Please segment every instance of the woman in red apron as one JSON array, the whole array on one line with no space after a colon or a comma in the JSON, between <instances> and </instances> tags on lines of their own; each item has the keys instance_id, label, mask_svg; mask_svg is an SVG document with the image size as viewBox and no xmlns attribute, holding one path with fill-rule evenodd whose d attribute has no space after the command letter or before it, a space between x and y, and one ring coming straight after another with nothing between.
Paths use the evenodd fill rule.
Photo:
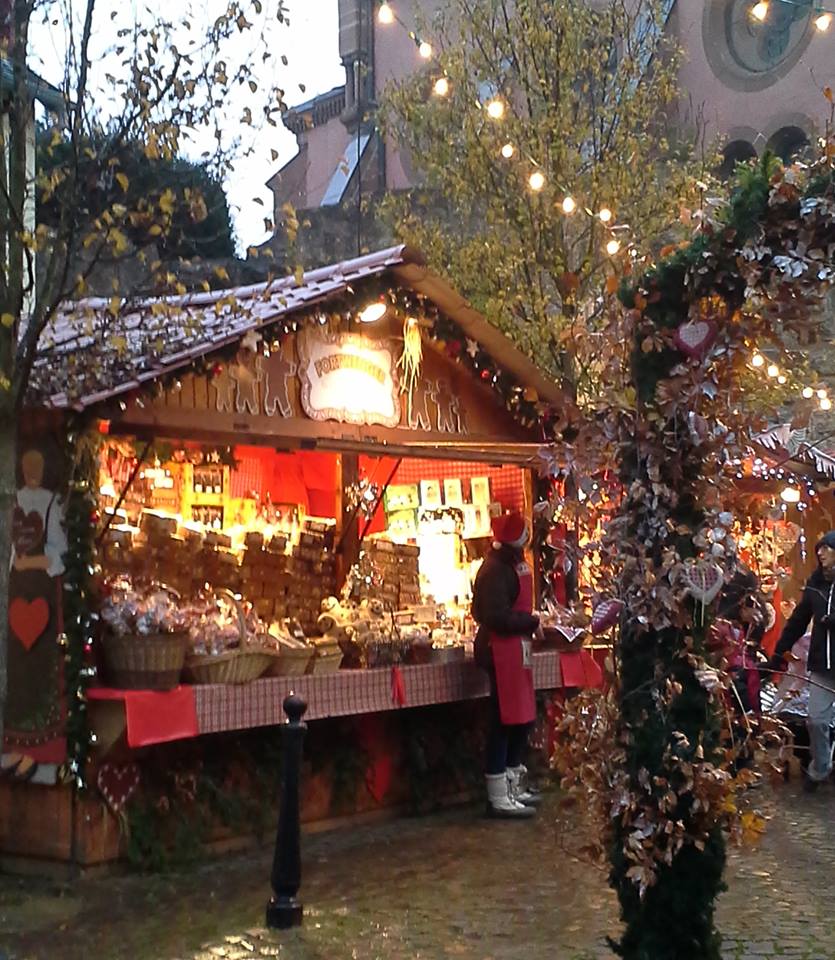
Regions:
<instances>
[{"instance_id":1,"label":"woman in red apron","mask_svg":"<svg viewBox=\"0 0 835 960\"><path fill-rule=\"evenodd\" d=\"M476 662L488 671L490 679L490 728L488 736L486 764L487 810L489 815L504 818L526 818L532 816L539 798L524 785L524 754L536 711L531 652L531 637L539 627L539 620L533 613L533 574L522 553L530 535L524 518L518 511L495 518L493 522L494 544L476 577L473 593L473 616L479 626L474 645Z\"/></svg>"}]
</instances>

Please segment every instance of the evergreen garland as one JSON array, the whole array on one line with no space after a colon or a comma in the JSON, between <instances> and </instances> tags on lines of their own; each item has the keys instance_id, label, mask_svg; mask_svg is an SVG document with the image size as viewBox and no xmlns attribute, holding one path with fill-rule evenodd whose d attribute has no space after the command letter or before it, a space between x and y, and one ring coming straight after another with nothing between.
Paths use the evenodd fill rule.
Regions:
<instances>
[{"instance_id":1,"label":"evergreen garland","mask_svg":"<svg viewBox=\"0 0 835 960\"><path fill-rule=\"evenodd\" d=\"M95 674L92 655L97 619L94 585L96 570L95 535L98 522L97 492L99 436L86 429L83 421L69 424L66 436L67 463L71 466L65 512L65 521L68 545L64 560L63 595L65 667L67 758L65 776L79 790L86 788L86 771L92 739L87 713L86 690Z\"/></svg>"}]
</instances>

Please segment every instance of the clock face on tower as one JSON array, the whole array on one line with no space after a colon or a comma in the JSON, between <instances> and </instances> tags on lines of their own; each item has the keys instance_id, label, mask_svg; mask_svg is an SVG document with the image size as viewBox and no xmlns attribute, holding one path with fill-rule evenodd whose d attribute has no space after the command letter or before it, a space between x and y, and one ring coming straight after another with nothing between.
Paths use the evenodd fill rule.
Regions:
<instances>
[{"instance_id":1,"label":"clock face on tower","mask_svg":"<svg viewBox=\"0 0 835 960\"><path fill-rule=\"evenodd\" d=\"M707 0L703 23L703 37L708 60L715 73L731 87L750 90L763 89L781 78L797 63L808 45L812 31L811 19L813 14L814 0L771 0L765 19L760 21L752 17L752 0Z\"/></svg>"}]
</instances>

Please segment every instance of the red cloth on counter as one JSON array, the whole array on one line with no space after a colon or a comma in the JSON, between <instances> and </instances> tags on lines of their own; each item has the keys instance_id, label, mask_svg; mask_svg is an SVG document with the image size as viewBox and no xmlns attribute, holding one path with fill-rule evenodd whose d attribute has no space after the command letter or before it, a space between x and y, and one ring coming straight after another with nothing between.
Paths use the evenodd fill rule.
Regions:
<instances>
[{"instance_id":1,"label":"red cloth on counter","mask_svg":"<svg viewBox=\"0 0 835 960\"><path fill-rule=\"evenodd\" d=\"M562 686L567 687L575 687L587 689L599 689L603 687L603 673L601 667L594 659L590 651L582 650L575 652L559 652L559 663L562 676Z\"/></svg>"},{"instance_id":2,"label":"red cloth on counter","mask_svg":"<svg viewBox=\"0 0 835 960\"><path fill-rule=\"evenodd\" d=\"M181 739L196 737L199 733L193 686L182 685L170 691L161 692L144 690L122 690L102 687L88 689L87 694L89 700L122 700L125 704L128 746L134 748Z\"/></svg>"}]
</instances>

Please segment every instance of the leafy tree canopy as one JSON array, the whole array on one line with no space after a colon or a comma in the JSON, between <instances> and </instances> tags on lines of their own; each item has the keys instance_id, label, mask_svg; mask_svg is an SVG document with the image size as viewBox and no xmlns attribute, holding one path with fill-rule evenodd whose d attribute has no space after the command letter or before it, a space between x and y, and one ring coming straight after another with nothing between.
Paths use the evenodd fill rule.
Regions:
<instances>
[{"instance_id":1,"label":"leafy tree canopy","mask_svg":"<svg viewBox=\"0 0 835 960\"><path fill-rule=\"evenodd\" d=\"M79 157L79 176L87 185L84 215L92 219L98 218L116 202L130 209L126 234L137 248L154 242L163 259L221 258L234 256L233 228L226 194L220 181L205 164L197 163L180 156L148 155L147 145L135 140L123 142L113 154L114 163L103 171L100 158L107 148L108 134L103 130L86 138ZM68 139L40 126L38 130L37 165L42 176L39 182L38 213L40 222L53 227L57 226L64 203L64 179L51 191L52 175L74 163L74 146ZM160 211L168 221L160 225Z\"/></svg>"},{"instance_id":2,"label":"leafy tree canopy","mask_svg":"<svg viewBox=\"0 0 835 960\"><path fill-rule=\"evenodd\" d=\"M427 70L389 89L384 105L384 123L422 182L409 197L392 198L389 203L403 238L422 248L472 302L545 368L573 383L579 394L594 394L604 372L605 349L599 333L604 301L598 296L605 284L613 293L619 276L631 271L651 245L698 205L697 176L710 161L702 159L699 124L681 124L677 78L679 52L664 34L670 3L659 0L542 3L538 0L451 0L421 35L430 35L438 55Z\"/></svg>"}]
</instances>

